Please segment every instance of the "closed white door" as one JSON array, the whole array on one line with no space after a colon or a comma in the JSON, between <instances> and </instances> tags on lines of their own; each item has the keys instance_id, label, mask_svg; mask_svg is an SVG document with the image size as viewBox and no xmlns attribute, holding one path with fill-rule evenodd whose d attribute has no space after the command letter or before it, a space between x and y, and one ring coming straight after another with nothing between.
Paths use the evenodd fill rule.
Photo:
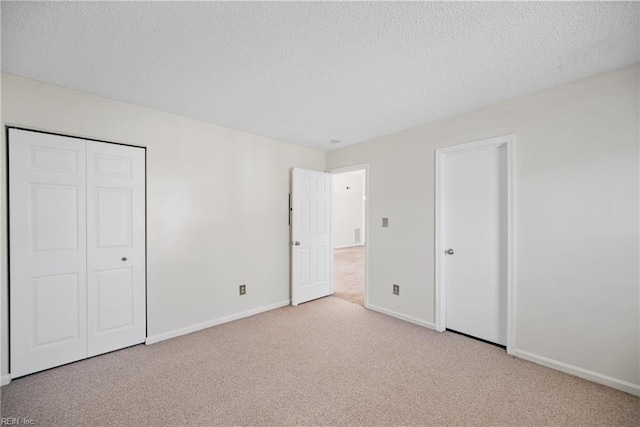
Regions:
<instances>
[{"instance_id":1,"label":"closed white door","mask_svg":"<svg viewBox=\"0 0 640 427\"><path fill-rule=\"evenodd\" d=\"M90 141L74 138L14 129L9 130L10 205L10 290L11 374L13 378L142 342L145 338L145 165L143 149Z\"/></svg>"},{"instance_id":2,"label":"closed white door","mask_svg":"<svg viewBox=\"0 0 640 427\"><path fill-rule=\"evenodd\" d=\"M330 174L315 171L293 168L292 173L292 306L308 301L329 295L332 291L331 282L331 254L330 217L331 183Z\"/></svg>"},{"instance_id":3,"label":"closed white door","mask_svg":"<svg viewBox=\"0 0 640 427\"><path fill-rule=\"evenodd\" d=\"M145 168L144 149L126 146L87 141L87 222L89 231L87 235L87 295L89 307L88 314L88 352L90 356L144 342L146 334L145 323Z\"/></svg>"},{"instance_id":4,"label":"closed white door","mask_svg":"<svg viewBox=\"0 0 640 427\"><path fill-rule=\"evenodd\" d=\"M10 333L11 373L13 378L87 357L86 300L86 176L85 167L86 145L83 140L11 129L9 133L10 261Z\"/></svg>"},{"instance_id":5,"label":"closed white door","mask_svg":"<svg viewBox=\"0 0 640 427\"><path fill-rule=\"evenodd\" d=\"M505 346L507 339L507 169L506 146L500 145L464 152L447 154L444 158L445 182L445 213L446 271L446 328Z\"/></svg>"}]
</instances>

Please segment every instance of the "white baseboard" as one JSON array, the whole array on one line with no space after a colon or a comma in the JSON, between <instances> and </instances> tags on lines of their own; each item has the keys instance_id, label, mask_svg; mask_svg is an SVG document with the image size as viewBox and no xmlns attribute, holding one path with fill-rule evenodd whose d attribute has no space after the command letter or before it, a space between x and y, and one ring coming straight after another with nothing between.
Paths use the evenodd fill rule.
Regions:
<instances>
[{"instance_id":1,"label":"white baseboard","mask_svg":"<svg viewBox=\"0 0 640 427\"><path fill-rule=\"evenodd\" d=\"M594 382L626 392L636 396L640 396L640 385L628 382L602 374L575 366L548 358L524 351L515 349L512 355L520 358L551 368L563 372Z\"/></svg>"},{"instance_id":2,"label":"white baseboard","mask_svg":"<svg viewBox=\"0 0 640 427\"><path fill-rule=\"evenodd\" d=\"M145 338L145 344L148 345L176 337L194 332L225 323L251 316L264 312L290 305L290 299L273 304L242 312L216 319L167 332Z\"/></svg>"},{"instance_id":3,"label":"white baseboard","mask_svg":"<svg viewBox=\"0 0 640 427\"><path fill-rule=\"evenodd\" d=\"M364 246L364 243L356 243L358 244L353 244L341 246L336 246L332 248L334 249L340 249L356 247L360 247Z\"/></svg>"},{"instance_id":4,"label":"white baseboard","mask_svg":"<svg viewBox=\"0 0 640 427\"><path fill-rule=\"evenodd\" d=\"M5 375L2 375L0 378L0 386L4 386L9 384L11 381L11 375L9 374Z\"/></svg>"},{"instance_id":5,"label":"white baseboard","mask_svg":"<svg viewBox=\"0 0 640 427\"><path fill-rule=\"evenodd\" d=\"M414 317L401 314L391 310L385 309L384 308L369 304L367 304L364 306L368 309L406 321L421 326L431 329L435 330L435 323L425 321Z\"/></svg>"}]
</instances>

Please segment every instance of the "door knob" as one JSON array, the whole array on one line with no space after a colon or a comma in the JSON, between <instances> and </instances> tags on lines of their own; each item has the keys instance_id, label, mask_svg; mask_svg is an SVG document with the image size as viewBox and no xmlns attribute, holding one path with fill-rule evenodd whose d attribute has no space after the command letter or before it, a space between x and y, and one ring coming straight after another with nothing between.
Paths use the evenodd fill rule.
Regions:
<instances>
[{"instance_id":1,"label":"door knob","mask_svg":"<svg viewBox=\"0 0 640 427\"><path fill-rule=\"evenodd\" d=\"M444 254L452 255L454 254L454 250L451 248L450 248L444 252L446 253Z\"/></svg>"},{"instance_id":2,"label":"door knob","mask_svg":"<svg viewBox=\"0 0 640 427\"><path fill-rule=\"evenodd\" d=\"M300 242L299 241L295 241L294 244L295 246L299 246L300 244Z\"/></svg>"},{"instance_id":3,"label":"door knob","mask_svg":"<svg viewBox=\"0 0 640 427\"><path fill-rule=\"evenodd\" d=\"M127 261L127 258L126 257L122 257L121 260L123 261Z\"/></svg>"}]
</instances>

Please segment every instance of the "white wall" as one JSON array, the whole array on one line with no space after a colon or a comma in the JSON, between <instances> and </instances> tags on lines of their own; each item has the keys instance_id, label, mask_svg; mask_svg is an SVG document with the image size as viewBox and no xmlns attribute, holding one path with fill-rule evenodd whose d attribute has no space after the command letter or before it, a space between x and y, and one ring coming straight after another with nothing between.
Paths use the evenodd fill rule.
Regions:
<instances>
[{"instance_id":1,"label":"white wall","mask_svg":"<svg viewBox=\"0 0 640 427\"><path fill-rule=\"evenodd\" d=\"M365 243L365 227L364 206L365 186L365 170L349 172L331 175L332 183L332 239L334 248L353 246L357 244L361 245ZM355 237L358 227L360 230L360 240L356 241Z\"/></svg>"},{"instance_id":2,"label":"white wall","mask_svg":"<svg viewBox=\"0 0 640 427\"><path fill-rule=\"evenodd\" d=\"M424 323L434 323L434 152L436 148L509 134L516 134L516 251L516 332L515 347L519 354L571 371L614 382L623 389L640 392L639 244L639 66L632 66L397 133L328 153L327 169L369 162L369 304ZM392 283L400 284L402 291L399 296L392 295ZM380 228L381 217L389 217L389 228Z\"/></svg>"},{"instance_id":3,"label":"white wall","mask_svg":"<svg viewBox=\"0 0 640 427\"><path fill-rule=\"evenodd\" d=\"M296 167L318 170L325 170L325 153L177 116L8 75L2 73L2 122L6 124L147 147L147 224L148 276L147 291L148 335L152 337L182 328L289 301L289 235L288 218L289 168ZM2 172L0 206L2 230L2 375L6 374L8 361L6 253L6 175ZM6 141L2 131L2 171L6 170ZM238 284L247 283L247 295L238 296Z\"/></svg>"}]
</instances>

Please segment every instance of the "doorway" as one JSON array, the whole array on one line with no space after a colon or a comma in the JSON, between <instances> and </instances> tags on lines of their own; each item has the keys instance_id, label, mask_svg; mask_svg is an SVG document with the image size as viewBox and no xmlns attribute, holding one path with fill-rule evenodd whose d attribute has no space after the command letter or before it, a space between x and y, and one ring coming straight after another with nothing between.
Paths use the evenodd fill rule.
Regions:
<instances>
[{"instance_id":1,"label":"doorway","mask_svg":"<svg viewBox=\"0 0 640 427\"><path fill-rule=\"evenodd\" d=\"M334 296L359 305L366 306L367 300L366 284L367 280L366 268L367 252L367 215L368 169L367 165L359 165L351 167L336 169L331 171L332 195L332 219L331 223L332 237L333 269L333 292Z\"/></svg>"},{"instance_id":2,"label":"doorway","mask_svg":"<svg viewBox=\"0 0 640 427\"><path fill-rule=\"evenodd\" d=\"M513 287L514 243L514 136L510 135L436 150L436 329L440 331L449 330L505 347L510 354L513 344L513 310L515 297Z\"/></svg>"}]
</instances>

